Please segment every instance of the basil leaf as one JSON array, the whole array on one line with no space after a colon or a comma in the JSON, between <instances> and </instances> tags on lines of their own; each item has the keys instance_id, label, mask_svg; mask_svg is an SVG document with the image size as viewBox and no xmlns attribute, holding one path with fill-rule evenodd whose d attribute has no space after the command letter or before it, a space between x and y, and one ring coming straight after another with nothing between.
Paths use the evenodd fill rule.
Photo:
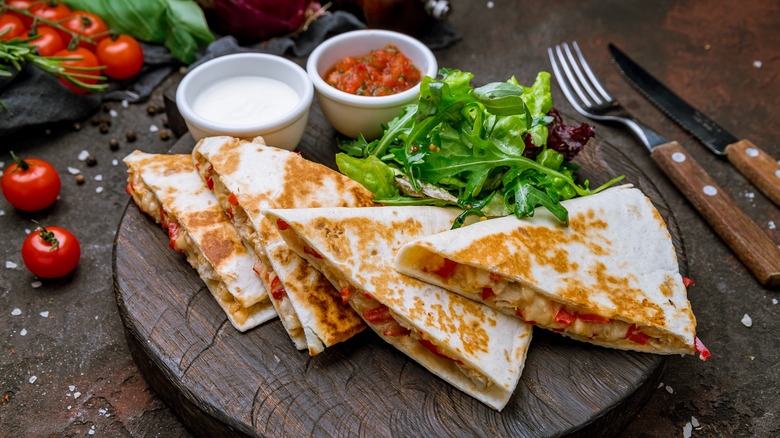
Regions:
<instances>
[{"instance_id":1,"label":"basil leaf","mask_svg":"<svg viewBox=\"0 0 780 438\"><path fill-rule=\"evenodd\" d=\"M198 47L214 41L214 37L209 29L202 11L195 1L187 0L62 0L74 10L82 10L94 13L103 19L111 30L132 36L142 41L164 44L175 58L188 64L196 60L195 53Z\"/></svg>"}]
</instances>

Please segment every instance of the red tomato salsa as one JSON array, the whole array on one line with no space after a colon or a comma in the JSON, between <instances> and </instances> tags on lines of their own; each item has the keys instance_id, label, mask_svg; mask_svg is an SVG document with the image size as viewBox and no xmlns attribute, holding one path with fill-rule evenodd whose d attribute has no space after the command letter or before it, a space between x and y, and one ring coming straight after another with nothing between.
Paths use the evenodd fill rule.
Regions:
<instances>
[{"instance_id":1,"label":"red tomato salsa","mask_svg":"<svg viewBox=\"0 0 780 438\"><path fill-rule=\"evenodd\" d=\"M396 94L411 88L421 81L421 74L418 68L413 65L409 59L398 50L396 46L388 44L385 48L371 51L369 54L355 57L349 56L342 59L329 69L323 77L328 84L340 90L351 94L371 96L382 96Z\"/></svg>"}]
</instances>

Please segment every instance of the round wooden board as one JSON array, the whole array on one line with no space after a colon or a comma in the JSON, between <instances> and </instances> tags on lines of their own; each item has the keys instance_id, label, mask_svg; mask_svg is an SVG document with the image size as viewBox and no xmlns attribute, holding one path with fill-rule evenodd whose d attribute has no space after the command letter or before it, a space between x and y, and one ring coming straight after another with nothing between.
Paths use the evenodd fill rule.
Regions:
<instances>
[{"instance_id":1,"label":"round wooden board","mask_svg":"<svg viewBox=\"0 0 780 438\"><path fill-rule=\"evenodd\" d=\"M665 356L619 351L579 343L548 331L536 329L519 385L505 409L498 413L439 379L377 337L369 330L314 357L295 349L278 318L243 334L234 329L185 258L169 248L167 234L130 201L116 234L113 263L116 298L133 355L152 388L175 410L193 433L206 436L221 434L231 436L489 436L548 437L568 435L612 436L631 420L656 388L666 363ZM666 221L676 247L682 273L688 271L678 226L657 188L623 154L607 144L594 140L576 161L580 163L579 180L599 184L621 174L650 197ZM304 157L334 167L335 134L314 105L307 132L299 148ZM189 153L194 143L187 134L170 151L174 153Z\"/></svg>"}]
</instances>

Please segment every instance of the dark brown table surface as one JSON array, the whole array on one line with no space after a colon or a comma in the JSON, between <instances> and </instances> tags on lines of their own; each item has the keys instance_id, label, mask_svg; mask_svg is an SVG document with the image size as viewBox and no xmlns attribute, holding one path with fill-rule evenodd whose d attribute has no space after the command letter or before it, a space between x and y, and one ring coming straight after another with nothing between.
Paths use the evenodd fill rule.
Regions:
<instances>
[{"instance_id":1,"label":"dark brown table surface","mask_svg":"<svg viewBox=\"0 0 780 438\"><path fill-rule=\"evenodd\" d=\"M0 381L0 436L187 436L191 434L150 388L130 356L114 296L111 263L113 237L128 198L124 191L126 171L120 160L135 148L154 153L166 152L177 138L165 141L149 127L163 128L163 114L148 115L147 106L160 106L170 79L146 102L125 107L118 102L107 104L116 114L106 135L83 119L80 131L70 123L33 129L0 139L0 161L11 164L10 150L52 161L64 179L61 197L53 207L38 213L22 213L0 199ZM516 2L497 0L455 3L451 23L464 34L462 42L436 53L439 64L475 73L474 86L515 76L528 85L539 70L549 70L546 48L559 42L576 40L609 90L645 123L671 139L679 141L774 241L780 243L778 209L727 162L713 155L625 83L609 61L606 44L615 43L690 102L736 136L749 139L775 157L780 158L780 9L775 2L609 1ZM643 437L693 436L777 436L780 432L780 383L779 292L762 288L654 164L644 149L621 127L597 124L597 136L622 149L644 173L654 178L681 227L691 277L697 283L688 292L698 323L697 332L714 356L705 363L692 356L670 358L660 387L620 436ZM19 250L26 233L33 228L30 219L71 229L80 239L83 256L76 271L63 279L40 282L24 268ZM555 105L568 116L583 121L571 108L553 82ZM97 158L97 165L91 168L77 158L84 149ZM84 185L77 185L67 167L79 168L86 178ZM130 129L137 131L138 141L129 144L123 134ZM121 141L118 152L108 149L111 137ZM744 324L747 314L753 324Z\"/></svg>"}]
</instances>

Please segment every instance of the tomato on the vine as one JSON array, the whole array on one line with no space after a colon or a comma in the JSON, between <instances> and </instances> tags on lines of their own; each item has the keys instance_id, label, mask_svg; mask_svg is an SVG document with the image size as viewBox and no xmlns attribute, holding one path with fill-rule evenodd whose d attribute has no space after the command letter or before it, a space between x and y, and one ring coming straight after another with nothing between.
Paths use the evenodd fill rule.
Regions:
<instances>
[{"instance_id":1,"label":"tomato on the vine","mask_svg":"<svg viewBox=\"0 0 780 438\"><path fill-rule=\"evenodd\" d=\"M104 73L111 78L120 79L126 79L136 75L141 69L143 65L144 57L142 48L138 41L131 36L122 34L115 37L111 37L101 40L97 47L96 52L100 64L105 66Z\"/></svg>"},{"instance_id":2,"label":"tomato on the vine","mask_svg":"<svg viewBox=\"0 0 780 438\"><path fill-rule=\"evenodd\" d=\"M71 14L72 10L66 5L60 2L53 3L46 1L42 2L38 2L30 8L30 12L34 15L44 19L57 22L66 18Z\"/></svg>"},{"instance_id":3,"label":"tomato on the vine","mask_svg":"<svg viewBox=\"0 0 780 438\"><path fill-rule=\"evenodd\" d=\"M79 40L79 47L84 47L94 49L95 45L103 38L108 37L108 28L105 22L98 16L89 12L83 11L75 11L64 21L60 24L65 28L83 37L92 39L92 44L83 40ZM66 42L70 42L69 38Z\"/></svg>"},{"instance_id":4,"label":"tomato on the vine","mask_svg":"<svg viewBox=\"0 0 780 438\"><path fill-rule=\"evenodd\" d=\"M65 49L55 53L53 57L60 57L75 58L72 60L61 61L61 65L67 67L87 67L91 68L100 66L97 58L94 53L87 49L82 47L78 47L74 50L69 50ZM87 90L69 82L64 78L60 78L60 81L72 90L78 93L83 94L87 93ZM100 76L100 70L82 71L66 68L64 72L73 73L78 73L93 76ZM77 78L85 84L97 84L98 78Z\"/></svg>"},{"instance_id":5,"label":"tomato on the vine","mask_svg":"<svg viewBox=\"0 0 780 438\"><path fill-rule=\"evenodd\" d=\"M20 9L25 9L31 12L30 7L37 3L37 0L6 0L6 5L12 7ZM8 12L19 17L22 21L25 26L29 28L33 22L33 18L26 15L21 14L13 12Z\"/></svg>"},{"instance_id":6,"label":"tomato on the vine","mask_svg":"<svg viewBox=\"0 0 780 438\"><path fill-rule=\"evenodd\" d=\"M60 32L53 27L40 25L42 26L37 26L37 33L38 37L30 41L30 44L36 46L38 51L41 56L51 56L60 51L66 48L66 44L62 38ZM29 36L34 36L34 34Z\"/></svg>"},{"instance_id":7,"label":"tomato on the vine","mask_svg":"<svg viewBox=\"0 0 780 438\"><path fill-rule=\"evenodd\" d=\"M0 36L0 40L9 40L23 35L27 30L20 17L18 16L7 13L3 13L0 17L0 33L7 32Z\"/></svg>"},{"instance_id":8,"label":"tomato on the vine","mask_svg":"<svg viewBox=\"0 0 780 438\"><path fill-rule=\"evenodd\" d=\"M8 167L0 178L0 188L5 198L12 206L25 211L36 211L41 210L53 204L56 200L61 188L61 182L57 170L49 163L43 160L32 158L24 160L19 159L12 151L11 153L16 162Z\"/></svg>"},{"instance_id":9,"label":"tomato on the vine","mask_svg":"<svg viewBox=\"0 0 780 438\"><path fill-rule=\"evenodd\" d=\"M56 278L64 276L74 270L80 260L80 245L77 238L69 231L60 227L53 226L47 228L41 227L28 235L25 239L22 246L22 258L26 267L35 275L42 278Z\"/></svg>"}]
</instances>

